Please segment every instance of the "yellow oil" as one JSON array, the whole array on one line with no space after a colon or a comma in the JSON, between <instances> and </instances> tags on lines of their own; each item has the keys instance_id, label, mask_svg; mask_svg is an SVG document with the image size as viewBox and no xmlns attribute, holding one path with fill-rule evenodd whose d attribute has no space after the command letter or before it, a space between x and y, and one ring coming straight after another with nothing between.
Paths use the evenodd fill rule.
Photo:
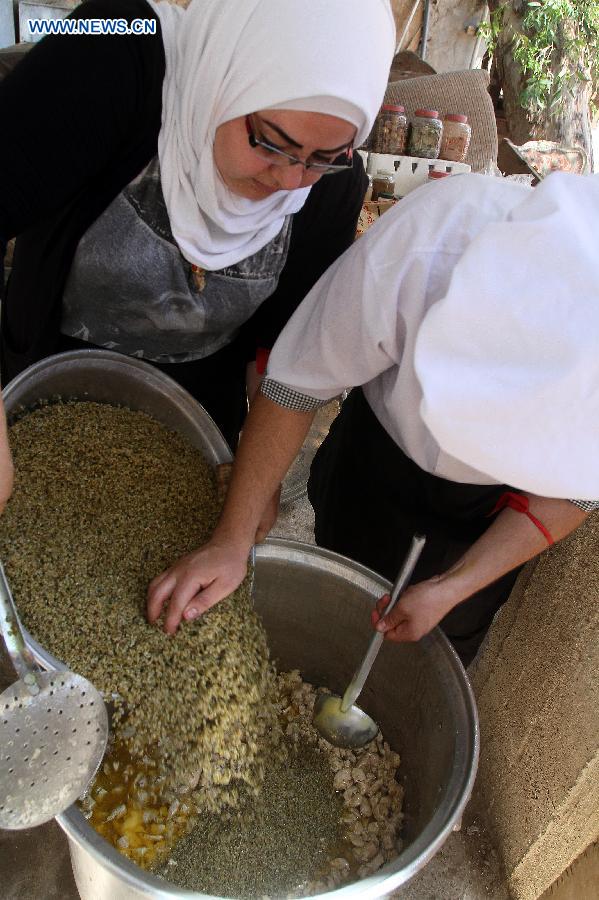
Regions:
<instances>
[{"instance_id":1,"label":"yellow oil","mask_svg":"<svg viewBox=\"0 0 599 900\"><path fill-rule=\"evenodd\" d=\"M156 761L149 756L134 759L122 743L115 743L107 754L87 796L80 804L92 827L123 855L145 869L151 869L165 861L178 839L192 827L195 811L191 799L166 799L164 795L164 776L160 775Z\"/></svg>"}]
</instances>

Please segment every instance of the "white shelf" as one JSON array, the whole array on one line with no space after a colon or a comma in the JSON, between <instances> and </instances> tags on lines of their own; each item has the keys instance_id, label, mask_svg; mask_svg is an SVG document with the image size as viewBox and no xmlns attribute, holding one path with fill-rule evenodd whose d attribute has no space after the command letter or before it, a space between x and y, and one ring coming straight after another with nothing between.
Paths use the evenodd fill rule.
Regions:
<instances>
[{"instance_id":1,"label":"white shelf","mask_svg":"<svg viewBox=\"0 0 599 900\"><path fill-rule=\"evenodd\" d=\"M366 170L369 175L384 174L389 174L393 175L395 186L394 194L398 197L403 197L412 190L426 182L431 171L446 172L451 175L466 173L471 171L471 166L467 164L448 160L406 156L402 155L382 154L369 152Z\"/></svg>"}]
</instances>

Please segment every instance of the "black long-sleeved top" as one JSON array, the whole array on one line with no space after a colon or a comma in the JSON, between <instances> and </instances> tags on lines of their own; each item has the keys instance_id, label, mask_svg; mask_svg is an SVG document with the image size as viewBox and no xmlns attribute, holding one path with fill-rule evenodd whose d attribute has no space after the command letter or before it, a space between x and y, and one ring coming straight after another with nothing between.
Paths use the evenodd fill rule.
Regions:
<instances>
[{"instance_id":1,"label":"black long-sleeved top","mask_svg":"<svg viewBox=\"0 0 599 900\"><path fill-rule=\"evenodd\" d=\"M156 155L161 119L165 59L159 23L155 36L49 36L38 43L0 84L0 121L4 137L0 143L0 260L4 259L5 241L18 235L10 280L2 310L2 364L4 384L31 363L56 351L59 333L63 292L80 239L97 218ZM257 344L269 347L297 305L328 266L351 244L366 184L362 163L358 156L350 172L322 178L312 189L304 207L293 218L289 252L275 292L264 302L249 323ZM156 18L145 0L87 0L70 17L93 18Z\"/></svg>"}]
</instances>

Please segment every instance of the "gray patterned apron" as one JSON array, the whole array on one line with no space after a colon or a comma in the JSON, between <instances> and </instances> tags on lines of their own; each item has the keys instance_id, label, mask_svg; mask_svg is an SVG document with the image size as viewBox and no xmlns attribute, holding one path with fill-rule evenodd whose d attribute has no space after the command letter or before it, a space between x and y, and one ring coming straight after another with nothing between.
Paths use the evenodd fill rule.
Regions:
<instances>
[{"instance_id":1,"label":"gray patterned apron","mask_svg":"<svg viewBox=\"0 0 599 900\"><path fill-rule=\"evenodd\" d=\"M254 255L222 270L206 272L193 266L183 258L173 238L160 182L159 164L157 157L111 204L80 240L64 293L61 330L63 334L132 356L159 363L178 363L201 359L214 353L232 341L240 327L274 291L286 260L291 232L291 216L287 217L279 234Z\"/></svg>"}]
</instances>

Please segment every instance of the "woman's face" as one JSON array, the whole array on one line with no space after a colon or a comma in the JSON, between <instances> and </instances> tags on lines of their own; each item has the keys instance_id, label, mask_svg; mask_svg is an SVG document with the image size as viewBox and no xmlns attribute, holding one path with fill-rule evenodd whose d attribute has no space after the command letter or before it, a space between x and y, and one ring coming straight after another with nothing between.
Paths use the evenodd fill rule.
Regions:
<instances>
[{"instance_id":1,"label":"woman's face","mask_svg":"<svg viewBox=\"0 0 599 900\"><path fill-rule=\"evenodd\" d=\"M280 190L287 191L312 186L322 176L316 169L306 169L300 165L274 165L268 157L268 151L250 145L245 117L240 117L222 124L217 128L213 147L215 164L224 182L233 193L252 200L261 200ZM355 127L347 121L327 114L278 109L267 109L252 114L251 121L255 137L301 159L329 163L351 146L356 133Z\"/></svg>"}]
</instances>

